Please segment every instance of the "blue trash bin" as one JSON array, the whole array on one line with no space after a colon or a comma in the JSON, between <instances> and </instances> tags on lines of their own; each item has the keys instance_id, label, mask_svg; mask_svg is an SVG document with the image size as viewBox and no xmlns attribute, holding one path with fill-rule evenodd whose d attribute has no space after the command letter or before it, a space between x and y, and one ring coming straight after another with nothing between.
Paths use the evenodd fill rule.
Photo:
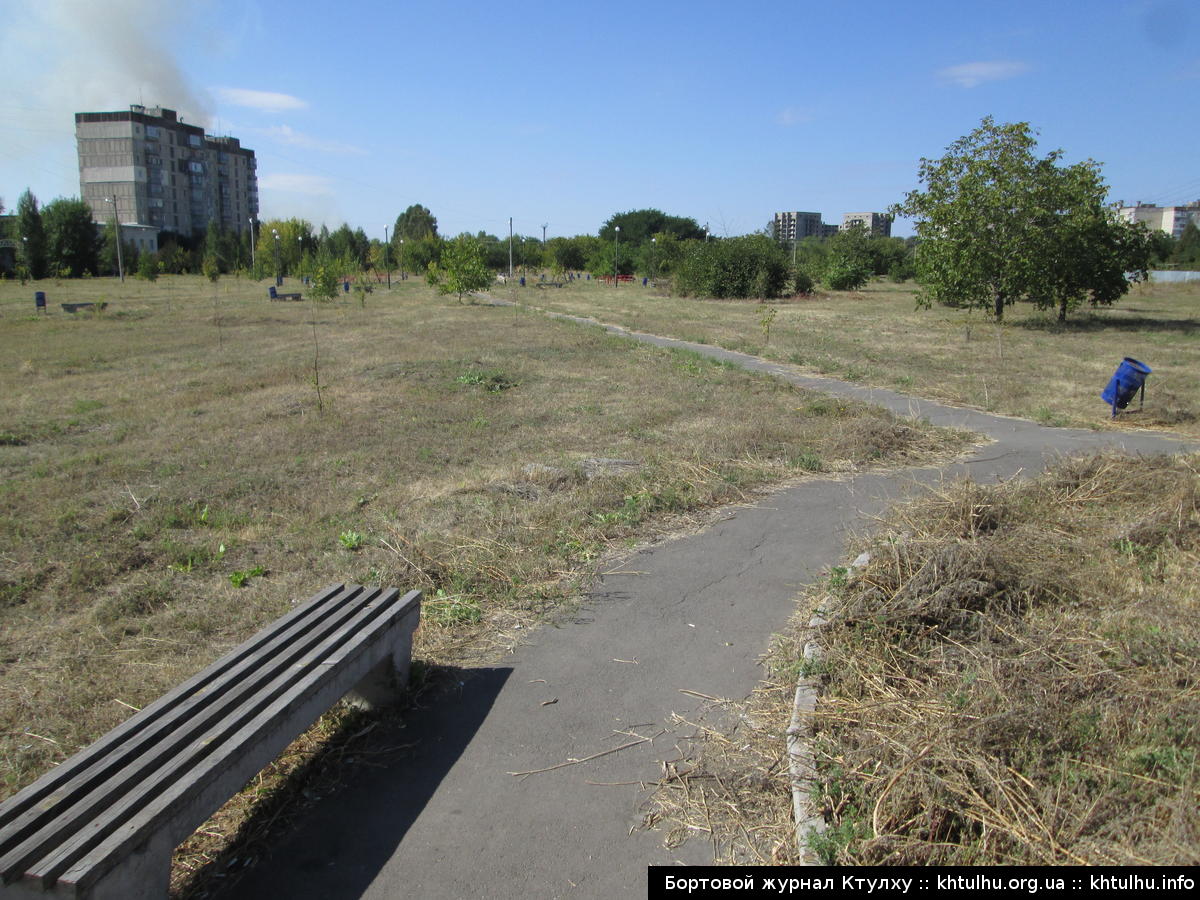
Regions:
<instances>
[{"instance_id":1,"label":"blue trash bin","mask_svg":"<svg viewBox=\"0 0 1200 900\"><path fill-rule=\"evenodd\" d=\"M45 310L46 306L46 295L44 291L35 291L35 310Z\"/></svg>"},{"instance_id":2,"label":"blue trash bin","mask_svg":"<svg viewBox=\"0 0 1200 900\"><path fill-rule=\"evenodd\" d=\"M344 292L349 294L350 290L350 284L348 280L344 280L343 283Z\"/></svg>"},{"instance_id":3,"label":"blue trash bin","mask_svg":"<svg viewBox=\"0 0 1200 900\"><path fill-rule=\"evenodd\" d=\"M523 287L526 286L526 281L525 276L521 276L519 280L519 284Z\"/></svg>"},{"instance_id":4,"label":"blue trash bin","mask_svg":"<svg viewBox=\"0 0 1200 900\"><path fill-rule=\"evenodd\" d=\"M1145 378L1152 372L1150 367L1133 358L1125 357L1101 394L1101 398L1113 408L1114 417L1118 409L1125 409L1138 391L1144 389Z\"/></svg>"}]
</instances>

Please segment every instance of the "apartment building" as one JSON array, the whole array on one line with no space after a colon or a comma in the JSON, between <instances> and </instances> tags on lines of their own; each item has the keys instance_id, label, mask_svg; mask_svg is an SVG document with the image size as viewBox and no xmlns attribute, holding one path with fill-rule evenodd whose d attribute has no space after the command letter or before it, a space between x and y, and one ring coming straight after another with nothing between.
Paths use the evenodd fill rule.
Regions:
<instances>
[{"instance_id":1,"label":"apartment building","mask_svg":"<svg viewBox=\"0 0 1200 900\"><path fill-rule=\"evenodd\" d=\"M809 237L825 237L837 232L837 228L822 222L820 212L777 212L774 216L772 226L775 239L780 242L799 241Z\"/></svg>"},{"instance_id":2,"label":"apartment building","mask_svg":"<svg viewBox=\"0 0 1200 900\"><path fill-rule=\"evenodd\" d=\"M1177 239L1181 237L1188 224L1193 222L1200 228L1200 200L1191 203L1177 206L1160 207L1155 204L1144 204L1140 202L1133 206L1120 206L1119 215L1126 221L1133 223L1141 222L1151 229L1163 231Z\"/></svg>"},{"instance_id":3,"label":"apartment building","mask_svg":"<svg viewBox=\"0 0 1200 900\"><path fill-rule=\"evenodd\" d=\"M128 111L75 113L75 119L82 199L89 204L96 222L108 222L115 210L121 225L134 224L185 234L205 230L212 220L224 229L242 232L258 214L257 166L254 151L241 146L238 138L206 135L203 128L183 122L172 109L131 105Z\"/></svg>"},{"instance_id":4,"label":"apartment building","mask_svg":"<svg viewBox=\"0 0 1200 900\"><path fill-rule=\"evenodd\" d=\"M883 213L871 212L844 213L842 223L839 230L846 231L855 227L862 227L870 234L877 236L890 237L891 233L892 217Z\"/></svg>"}]
</instances>

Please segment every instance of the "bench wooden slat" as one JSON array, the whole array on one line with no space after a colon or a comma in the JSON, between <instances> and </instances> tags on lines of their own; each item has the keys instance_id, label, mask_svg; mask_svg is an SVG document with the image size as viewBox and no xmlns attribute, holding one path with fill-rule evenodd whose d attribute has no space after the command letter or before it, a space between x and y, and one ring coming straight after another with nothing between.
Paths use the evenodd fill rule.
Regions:
<instances>
[{"instance_id":1,"label":"bench wooden slat","mask_svg":"<svg viewBox=\"0 0 1200 900\"><path fill-rule=\"evenodd\" d=\"M79 773L94 765L114 747L127 745L135 733L152 728L161 717L177 710L180 697L201 693L252 654L259 652L283 630L296 620L319 614L323 606L345 591L346 585L331 586L277 620L273 625L261 630L245 642L167 694L147 706L66 762L49 772L8 800L0 808L0 852L5 852L12 840L15 827L13 821L33 806L41 806L47 795L58 790Z\"/></svg>"},{"instance_id":2,"label":"bench wooden slat","mask_svg":"<svg viewBox=\"0 0 1200 900\"><path fill-rule=\"evenodd\" d=\"M0 873L6 877L29 864L30 841L36 838L44 844L54 840L55 834L46 830L60 809L69 810L90 792L97 790L126 764L131 755L146 752L160 741L184 737L177 732L193 715L200 714L222 698L220 684L244 676L262 654L319 623L326 608L355 597L341 585L339 590L324 592L276 623L277 628L267 629L119 727L84 752L61 765L41 781L26 789L31 799L12 804L22 812L5 823L0 833ZM76 809L82 816L105 798L99 797ZM70 823L59 823L60 829Z\"/></svg>"},{"instance_id":3,"label":"bench wooden slat","mask_svg":"<svg viewBox=\"0 0 1200 900\"><path fill-rule=\"evenodd\" d=\"M94 882L120 861L130 848L163 831L177 844L348 689L346 677L332 668L368 669L379 662L379 652L362 654L363 646L395 638L391 633L419 603L420 593L374 590L336 584L291 612L78 755L22 792L1 809L0 871L6 884L15 879L36 879L49 888L56 880L72 883ZM296 725L296 707L304 709L305 722ZM260 734L265 727L278 733L279 740ZM230 769L241 781L229 788ZM324 706L313 706L314 696L320 696Z\"/></svg>"},{"instance_id":4,"label":"bench wooden slat","mask_svg":"<svg viewBox=\"0 0 1200 900\"><path fill-rule=\"evenodd\" d=\"M330 616L302 617L290 622L289 626L197 692L186 698L168 715L159 717L157 722L68 782L11 826L31 836L0 858L0 869L6 876L15 870L28 870L48 847L70 847L61 843L83 823L109 820L122 806L111 807L114 798L137 786L134 797L143 797L146 789L171 774L178 776L187 770L187 759L181 755L196 741L209 734L233 710L235 714L245 700L253 702L265 685L270 689L281 677L285 683L292 665L319 647L355 613L357 607L337 600L353 601L359 598L356 593L336 596ZM271 665L259 671L260 659L280 647L288 647L282 655L267 658ZM233 685L228 691L219 690L219 680Z\"/></svg>"},{"instance_id":5,"label":"bench wooden slat","mask_svg":"<svg viewBox=\"0 0 1200 900\"><path fill-rule=\"evenodd\" d=\"M0 865L6 873L16 868L52 880L114 827L152 799L152 792L184 774L256 711L274 700L296 676L312 664L307 658L344 639L343 624L370 617L370 609L361 611L349 605L337 608L331 618L296 624L264 648L264 653L275 644L289 647L283 655L270 658L270 665L260 669L257 664L262 654L255 654L227 674L228 679L240 679L228 692L206 691L190 698L181 705L179 716L165 718L155 729L153 744L140 738L133 746L117 751L102 763L101 780L86 775L73 780L43 813L31 816L42 821L53 815L54 823L41 825L33 836L0 861ZM305 624L322 626L312 633L294 633ZM55 854L34 864L48 847L55 848ZM180 722L176 728L167 730L172 720ZM88 827L79 837L82 824Z\"/></svg>"},{"instance_id":6,"label":"bench wooden slat","mask_svg":"<svg viewBox=\"0 0 1200 900\"><path fill-rule=\"evenodd\" d=\"M166 827L169 847L175 847L210 816L233 793L217 784L230 767L235 765L244 772L237 789L275 757L343 694L321 669L330 669L342 674L366 658L355 653L364 645L385 640L383 631L357 633L350 643L334 651L334 655L322 660L273 704L251 719L197 770L187 785L177 783L156 798L134 818L125 823L72 868L57 877L60 882L85 886L104 874L96 868L114 853L118 855L144 842L150 833ZM420 592L411 592L392 608L396 617L403 617L407 602ZM348 671L350 681L367 673ZM303 725L287 724L298 716Z\"/></svg>"}]
</instances>

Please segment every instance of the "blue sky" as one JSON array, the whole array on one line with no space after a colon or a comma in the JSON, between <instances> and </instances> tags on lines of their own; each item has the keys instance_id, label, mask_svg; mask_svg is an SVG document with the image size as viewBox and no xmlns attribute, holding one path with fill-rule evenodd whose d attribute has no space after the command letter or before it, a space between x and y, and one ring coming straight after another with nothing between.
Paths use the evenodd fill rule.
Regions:
<instances>
[{"instance_id":1,"label":"blue sky","mask_svg":"<svg viewBox=\"0 0 1200 900\"><path fill-rule=\"evenodd\" d=\"M707 2L392 2L278 0L0 0L0 47L5 89L0 95L0 197L10 209L27 186L43 201L79 193L72 113L159 104L257 151L263 217L298 215L333 228L345 221L378 237L411 202L430 206L444 234L483 229L541 235L592 233L614 212L653 206L731 235L758 230L779 210L817 211L834 223L847 211L880 211L915 186L919 158L936 157L989 114L1001 122L1028 121L1040 132L1042 152L1062 147L1069 162L1092 157L1103 164L1111 200L1180 203L1200 198L1200 7L1175 0L884 2Z\"/></svg>"}]
</instances>

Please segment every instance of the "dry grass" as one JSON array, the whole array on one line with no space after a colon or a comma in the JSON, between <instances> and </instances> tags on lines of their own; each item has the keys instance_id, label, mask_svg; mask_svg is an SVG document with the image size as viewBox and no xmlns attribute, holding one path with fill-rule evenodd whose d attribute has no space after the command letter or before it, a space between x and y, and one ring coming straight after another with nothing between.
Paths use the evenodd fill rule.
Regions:
<instances>
[{"instance_id":1,"label":"dry grass","mask_svg":"<svg viewBox=\"0 0 1200 900\"><path fill-rule=\"evenodd\" d=\"M677 721L692 728L691 736L679 748L679 758L666 763L643 824L665 830L665 844L672 848L689 840L705 840L711 847L715 865L794 865L801 862L796 846L786 736L795 688L794 672L769 668L769 675L746 701L723 701L712 706L695 722Z\"/></svg>"},{"instance_id":2,"label":"dry grass","mask_svg":"<svg viewBox=\"0 0 1200 900\"><path fill-rule=\"evenodd\" d=\"M658 350L519 310L446 302L413 280L366 298L325 305L267 302L265 285L225 278L215 288L198 278L164 278L153 284L102 279L0 288L0 605L0 796L16 790L325 584L340 581L394 584L428 591L414 654L428 669L480 661L513 645L532 622L570 598L600 555L670 526L674 515L744 498L755 487L807 474L956 453L965 440L859 406L837 403L688 354ZM334 718L284 755L299 760L321 755L322 734L342 733ZM102 314L64 315L58 302L107 300ZM51 316L33 316L33 288L48 290ZM242 808L288 779L286 758L275 781L257 786ZM631 460L630 467L596 466L594 458Z\"/></svg>"},{"instance_id":3,"label":"dry grass","mask_svg":"<svg viewBox=\"0 0 1200 900\"><path fill-rule=\"evenodd\" d=\"M866 544L871 561L852 575L838 568L821 589L805 597L803 622L815 606L831 619L819 632L825 655L817 667L804 663L799 649L807 631L798 625L779 641L771 660L775 670L818 678L823 689L814 724L820 782L813 801L828 819L829 831L811 841L826 862L857 865L1184 865L1200 863L1200 732L1200 587L1200 457L1141 459L1103 455L1065 461L1035 483L987 487L962 482L898 509ZM747 823L777 825L762 841L781 843L791 837L781 816L791 806L787 778L764 779L760 790L721 832L734 844ZM782 702L766 718L770 744L756 754L772 761L780 758L790 704ZM709 741L689 766L695 779L715 759L718 772L728 769L719 741ZM762 771L763 764L748 759L746 771Z\"/></svg>"},{"instance_id":4,"label":"dry grass","mask_svg":"<svg viewBox=\"0 0 1200 900\"><path fill-rule=\"evenodd\" d=\"M875 281L859 292L818 294L774 303L777 312L767 336L762 329L762 306L755 301L708 301L674 297L639 285L614 288L579 281L561 289L513 289L523 302L620 324L632 329L718 345L799 365L812 372L1055 425L1118 429L1146 427L1200 436L1200 285L1138 285L1112 309L1078 311L1064 325L1024 304L1008 309L1004 326L999 328L984 315L946 308L915 309L915 287ZM1113 424L1099 394L1125 355L1151 365L1144 412L1124 414Z\"/></svg>"}]
</instances>

